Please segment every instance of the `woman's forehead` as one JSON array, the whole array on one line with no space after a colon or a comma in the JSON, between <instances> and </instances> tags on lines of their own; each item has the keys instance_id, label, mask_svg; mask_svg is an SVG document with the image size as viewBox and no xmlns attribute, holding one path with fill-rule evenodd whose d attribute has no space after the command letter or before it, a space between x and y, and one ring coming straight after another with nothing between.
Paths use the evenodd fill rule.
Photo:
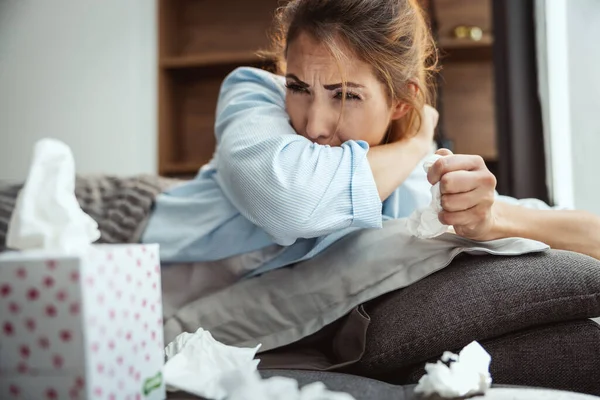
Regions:
<instances>
[{"instance_id":1,"label":"woman's forehead","mask_svg":"<svg viewBox=\"0 0 600 400\"><path fill-rule=\"evenodd\" d=\"M375 79L371 66L352 54L352 51L347 48L341 41L336 42L341 56L339 60L334 57L331 50L325 43L321 42L307 34L302 33L289 44L286 58L287 72L302 78L301 75L318 73L327 75L331 79L337 79L338 83L341 79L341 71L342 69L347 80L366 80L365 84L368 84L371 79Z\"/></svg>"}]
</instances>

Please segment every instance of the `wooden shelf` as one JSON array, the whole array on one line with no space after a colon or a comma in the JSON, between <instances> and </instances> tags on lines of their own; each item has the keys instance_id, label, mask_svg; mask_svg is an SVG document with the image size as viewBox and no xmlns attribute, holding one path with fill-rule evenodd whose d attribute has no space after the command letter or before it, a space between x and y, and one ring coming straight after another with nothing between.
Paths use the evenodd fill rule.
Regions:
<instances>
[{"instance_id":1,"label":"wooden shelf","mask_svg":"<svg viewBox=\"0 0 600 400\"><path fill-rule=\"evenodd\" d=\"M160 66L167 69L171 69L192 68L219 65L228 64L237 64L254 63L262 61L268 61L256 54L256 52L250 51L235 51L233 52L217 52L198 55L172 57L168 57L161 59Z\"/></svg>"},{"instance_id":2,"label":"wooden shelf","mask_svg":"<svg viewBox=\"0 0 600 400\"><path fill-rule=\"evenodd\" d=\"M275 11L282 0L229 0L222 2L191 0L158 0L159 44L158 54L159 174L173 176L196 175L202 165L212 157L216 145L214 135L215 111L222 80L238 66L252 66L273 70L276 64L273 60L259 56L257 50L270 48L269 31ZM493 36L491 0L434 0L439 22L439 44L444 65L446 114L447 138L455 140L457 151L483 155L491 163L496 156L494 104L491 69ZM480 28L483 33L481 40L459 39L453 36L456 27L461 25Z\"/></svg>"},{"instance_id":3,"label":"wooden shelf","mask_svg":"<svg viewBox=\"0 0 600 400\"><path fill-rule=\"evenodd\" d=\"M455 152L461 154L476 154L482 156L487 162L497 158L498 151L496 143L495 110L494 104L493 65L486 61L471 61L464 63L445 63L442 72L443 87L441 100L444 106L444 126L446 133L446 138L453 142Z\"/></svg>"},{"instance_id":4,"label":"wooden shelf","mask_svg":"<svg viewBox=\"0 0 600 400\"><path fill-rule=\"evenodd\" d=\"M195 175L204 164L202 163L182 163L172 162L174 163L165 164L162 168L160 172L161 175L184 175L193 174Z\"/></svg>"},{"instance_id":5,"label":"wooden shelf","mask_svg":"<svg viewBox=\"0 0 600 400\"><path fill-rule=\"evenodd\" d=\"M493 35L485 33L480 40L477 41L469 39L465 39L449 37L441 37L438 44L441 49L445 51L450 51L460 49L478 48L485 47L491 47L493 44Z\"/></svg>"}]
</instances>

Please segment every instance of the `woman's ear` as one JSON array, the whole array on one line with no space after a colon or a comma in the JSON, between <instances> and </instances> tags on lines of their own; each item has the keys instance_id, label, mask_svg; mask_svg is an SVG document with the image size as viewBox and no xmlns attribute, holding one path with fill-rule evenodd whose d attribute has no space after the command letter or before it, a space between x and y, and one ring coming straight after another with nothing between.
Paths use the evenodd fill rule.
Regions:
<instances>
[{"instance_id":1,"label":"woman's ear","mask_svg":"<svg viewBox=\"0 0 600 400\"><path fill-rule=\"evenodd\" d=\"M402 102L397 102L392 111L392 114L391 119L393 120L397 120L405 116L409 111L411 107L409 104Z\"/></svg>"},{"instance_id":2,"label":"woman's ear","mask_svg":"<svg viewBox=\"0 0 600 400\"><path fill-rule=\"evenodd\" d=\"M412 106L406 102L398 101L394 101L391 119L396 120L401 118L405 116L410 110ZM418 90L418 86L414 83L409 83L408 86L410 92L413 97L417 96Z\"/></svg>"}]
</instances>

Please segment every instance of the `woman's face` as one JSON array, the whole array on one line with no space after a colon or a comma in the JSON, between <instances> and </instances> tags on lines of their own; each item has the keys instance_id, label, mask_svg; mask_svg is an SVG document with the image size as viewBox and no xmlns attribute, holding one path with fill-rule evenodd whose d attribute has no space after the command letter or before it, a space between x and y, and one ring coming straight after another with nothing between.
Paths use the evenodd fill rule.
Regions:
<instances>
[{"instance_id":1,"label":"woman's face","mask_svg":"<svg viewBox=\"0 0 600 400\"><path fill-rule=\"evenodd\" d=\"M371 66L350 55L347 62L341 65L346 75L347 85L346 99L341 122L339 118L342 104L342 79L338 65L325 46L317 42L308 34L302 34L288 45L286 84L287 88L286 107L293 127L297 133L318 144L337 146L348 140L364 140L371 146L377 146L384 139L391 121L402 116L406 108L394 101L390 101L384 86L376 77Z\"/></svg>"}]
</instances>

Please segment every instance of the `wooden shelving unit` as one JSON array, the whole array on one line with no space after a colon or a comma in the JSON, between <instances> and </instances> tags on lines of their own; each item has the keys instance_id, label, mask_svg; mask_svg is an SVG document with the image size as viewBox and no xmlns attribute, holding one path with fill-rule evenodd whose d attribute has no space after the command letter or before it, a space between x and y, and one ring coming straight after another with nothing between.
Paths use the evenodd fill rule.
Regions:
<instances>
[{"instance_id":1,"label":"wooden shelving unit","mask_svg":"<svg viewBox=\"0 0 600 400\"><path fill-rule=\"evenodd\" d=\"M468 48L472 48L491 47L493 44L493 36L488 33L484 33L481 39L477 40L458 38L445 36L440 39L438 44L441 49L448 52Z\"/></svg>"},{"instance_id":2,"label":"wooden shelving unit","mask_svg":"<svg viewBox=\"0 0 600 400\"><path fill-rule=\"evenodd\" d=\"M160 60L160 66L165 69L174 69L193 68L210 66L227 64L246 63L246 64L260 62L261 58L257 55L255 51L236 51L234 52L214 52L206 54L188 56L172 57L166 57Z\"/></svg>"},{"instance_id":3,"label":"wooden shelving unit","mask_svg":"<svg viewBox=\"0 0 600 400\"><path fill-rule=\"evenodd\" d=\"M192 176L212 157L214 149L214 117L220 85L227 74L239 66L268 66L269 62L256 55L258 50L267 49L269 45L268 33L276 8L284 3L279 0L224 0L219 2L212 0L157 0L159 13L159 51L158 74L159 98L159 173L163 175ZM442 51L442 100L444 107L444 128L447 138L452 141L456 152L481 155L492 164L497 158L492 47L494 41L491 24L491 0L421 0L433 5L438 23L439 45ZM461 25L478 27L483 32L479 40L455 37L455 28Z\"/></svg>"},{"instance_id":4,"label":"wooden shelving unit","mask_svg":"<svg viewBox=\"0 0 600 400\"><path fill-rule=\"evenodd\" d=\"M159 48L158 74L159 118L159 174L170 176L190 176L196 174L200 167L211 159L215 147L214 134L215 112L220 85L227 74L239 66L264 66L270 64L256 55L259 50L269 48L268 32L279 0L228 0L219 2L207 0L158 0Z\"/></svg>"},{"instance_id":5,"label":"wooden shelving unit","mask_svg":"<svg viewBox=\"0 0 600 400\"><path fill-rule=\"evenodd\" d=\"M196 173L203 165L203 163L195 163L191 162L187 163L183 162L178 163L174 161L173 163L167 164L162 167L164 175L186 175Z\"/></svg>"},{"instance_id":6,"label":"wooden shelving unit","mask_svg":"<svg viewBox=\"0 0 600 400\"><path fill-rule=\"evenodd\" d=\"M495 115L493 48L494 41L492 22L492 0L431 0L434 4L435 16L438 26L438 42L442 55L442 76L440 81L441 101L443 108L443 121L446 138L452 142L454 151L460 153L481 155L487 162L490 169L494 169L498 156ZM478 40L456 37L456 30L458 26L473 27L483 33Z\"/></svg>"}]
</instances>

